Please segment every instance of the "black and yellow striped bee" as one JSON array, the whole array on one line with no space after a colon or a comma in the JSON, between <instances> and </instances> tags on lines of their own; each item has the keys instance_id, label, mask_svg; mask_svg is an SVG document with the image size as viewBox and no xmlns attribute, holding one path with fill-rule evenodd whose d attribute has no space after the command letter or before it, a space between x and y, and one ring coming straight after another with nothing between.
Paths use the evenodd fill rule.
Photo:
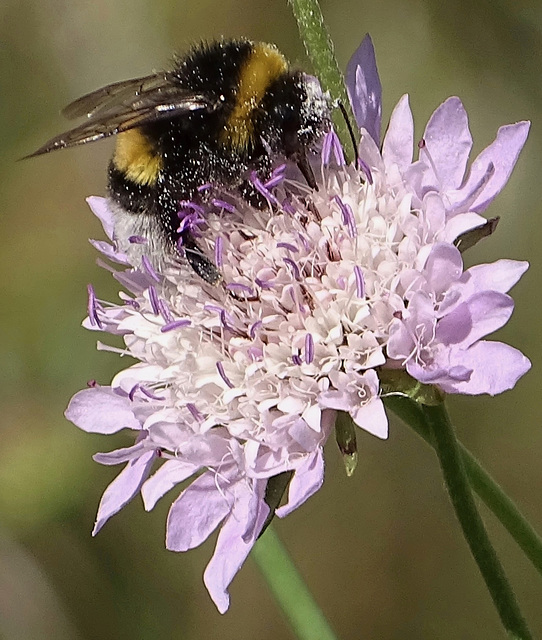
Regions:
<instances>
[{"instance_id":1,"label":"black and yellow striped bee","mask_svg":"<svg viewBox=\"0 0 542 640\"><path fill-rule=\"evenodd\" d=\"M108 191L116 220L116 230L121 244L131 237L145 236L149 245L145 249L148 256L163 260L164 255L184 254L195 272L212 285L221 277L213 262L205 256L188 227L180 230L179 203L199 200L199 189L205 184L235 191L248 201L257 203L259 195L248 177L252 171L263 181L269 176L277 159L287 159L297 164L310 187L317 186L307 156L311 147L330 126L330 104L315 78L290 68L282 54L272 45L244 40L221 40L193 48L186 56L176 59L171 70L109 85L82 97L66 107L63 112L67 118L87 118L82 124L50 140L28 157L34 156L116 135L116 147L109 165Z\"/></svg>"}]
</instances>

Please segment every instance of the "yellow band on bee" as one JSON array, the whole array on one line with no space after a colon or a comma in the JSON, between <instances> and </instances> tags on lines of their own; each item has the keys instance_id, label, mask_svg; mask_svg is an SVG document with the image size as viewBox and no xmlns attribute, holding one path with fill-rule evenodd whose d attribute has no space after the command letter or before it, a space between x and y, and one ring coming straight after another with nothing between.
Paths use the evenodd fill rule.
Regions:
<instances>
[{"instance_id":1,"label":"yellow band on bee","mask_svg":"<svg viewBox=\"0 0 542 640\"><path fill-rule=\"evenodd\" d=\"M115 151L113 157L113 163L116 168L123 173L128 180L140 185L152 185L156 183L159 173L163 167L163 163L162 159L146 136L138 128L117 134Z\"/></svg>"},{"instance_id":2,"label":"yellow band on bee","mask_svg":"<svg viewBox=\"0 0 542 640\"><path fill-rule=\"evenodd\" d=\"M233 148L244 149L248 147L253 135L253 122L251 116L253 111L264 97L269 85L287 71L288 66L284 57L274 46L263 43L257 43L254 47L240 72L238 89L236 95L236 105L227 122L221 135L222 141L230 144Z\"/></svg>"}]
</instances>

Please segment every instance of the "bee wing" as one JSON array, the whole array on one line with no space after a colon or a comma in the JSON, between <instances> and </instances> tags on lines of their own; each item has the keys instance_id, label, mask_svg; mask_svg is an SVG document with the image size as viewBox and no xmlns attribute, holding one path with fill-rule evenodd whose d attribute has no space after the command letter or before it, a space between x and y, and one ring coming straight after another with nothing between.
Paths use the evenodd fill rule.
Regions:
<instances>
[{"instance_id":1,"label":"bee wing","mask_svg":"<svg viewBox=\"0 0 542 640\"><path fill-rule=\"evenodd\" d=\"M138 79L110 85L77 100L67 107L69 117L76 117L76 114L87 113L88 117L84 123L53 138L25 158L35 157L51 151L80 145L114 135L160 119L178 117L200 110L212 111L218 107L218 103L214 102L205 96L185 91L180 87L171 83L165 76L150 76L146 79ZM150 81L142 84L143 80Z\"/></svg>"},{"instance_id":2,"label":"bee wing","mask_svg":"<svg viewBox=\"0 0 542 640\"><path fill-rule=\"evenodd\" d=\"M62 110L62 114L68 119L74 119L85 116L90 117L99 110L115 104L123 103L131 97L135 97L145 93L151 93L169 85L165 74L154 74L147 76L114 83L87 94L79 98L68 105Z\"/></svg>"}]
</instances>

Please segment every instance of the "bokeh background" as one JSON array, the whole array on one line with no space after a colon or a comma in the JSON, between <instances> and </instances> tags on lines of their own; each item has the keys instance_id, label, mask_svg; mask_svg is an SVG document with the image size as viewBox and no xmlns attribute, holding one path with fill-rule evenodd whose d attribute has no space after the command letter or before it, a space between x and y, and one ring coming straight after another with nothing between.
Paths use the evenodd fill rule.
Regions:
<instances>
[{"instance_id":1,"label":"bokeh background","mask_svg":"<svg viewBox=\"0 0 542 640\"><path fill-rule=\"evenodd\" d=\"M126 363L113 354L95 352L96 335L80 328L86 305L86 284L92 281L102 299L115 299L116 283L95 265L96 254L86 239L103 235L83 200L89 194L103 194L110 141L23 162L15 161L66 127L58 112L67 102L103 84L148 73L166 64L173 50L182 50L198 39L241 35L274 42L292 60L307 66L294 21L284 0L1 0L0 5L0 323L0 637L6 640L267 639L293 638L251 559L231 585L232 607L225 616L218 615L200 579L215 540L187 554L172 554L163 548L167 499L148 515L137 500L111 520L95 540L90 535L100 494L118 470L94 464L91 454L114 447L111 438L86 435L65 420L62 414L71 395L93 378L105 384ZM499 336L530 355L534 368L512 391L496 398L451 398L450 409L462 441L482 460L538 530L542 531L541 319L542 241L542 3L538 0L380 0L323 0L322 4L342 68L366 31L373 36L384 90L384 122L400 95L409 92L419 137L432 110L449 95L460 95L470 115L476 153L491 142L499 125L529 118L533 121L531 135L510 183L487 213L503 217L497 233L470 252L469 260L488 263L501 257L530 260L531 268L513 292L517 312ZM342 639L399 640L496 639L504 636L489 597L455 521L433 452L406 427L394 420L387 443L359 434L360 463L354 478L347 480L332 442L327 451L327 479L323 489L302 508L275 526ZM535 634L542 636L542 580L495 519L482 508L491 535ZM120 434L116 444L128 444Z\"/></svg>"}]
</instances>

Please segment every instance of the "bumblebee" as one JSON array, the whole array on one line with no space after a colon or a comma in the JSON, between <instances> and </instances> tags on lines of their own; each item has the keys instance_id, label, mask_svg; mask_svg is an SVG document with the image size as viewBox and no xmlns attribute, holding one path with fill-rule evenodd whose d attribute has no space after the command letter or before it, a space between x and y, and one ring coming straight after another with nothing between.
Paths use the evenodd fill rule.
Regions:
<instances>
[{"instance_id":1,"label":"bumblebee","mask_svg":"<svg viewBox=\"0 0 542 640\"><path fill-rule=\"evenodd\" d=\"M292 70L283 56L273 45L242 40L220 40L194 47L186 56L176 58L171 70L112 84L79 98L64 109L63 114L70 119L86 117L84 123L50 140L27 158L116 135L116 146L108 168L108 192L116 220L116 231L121 248L127 248L130 238L144 236L148 243L144 251L161 263L166 256L183 254L196 273L209 283L215 284L221 279L218 270L197 244L192 231L180 224L179 211L182 203L202 200L201 185L231 190L256 206L265 206L249 178L252 171L265 182L278 158L296 163L310 187L317 188L308 157L309 150L330 126L330 101L315 78L300 71Z\"/></svg>"}]
</instances>

